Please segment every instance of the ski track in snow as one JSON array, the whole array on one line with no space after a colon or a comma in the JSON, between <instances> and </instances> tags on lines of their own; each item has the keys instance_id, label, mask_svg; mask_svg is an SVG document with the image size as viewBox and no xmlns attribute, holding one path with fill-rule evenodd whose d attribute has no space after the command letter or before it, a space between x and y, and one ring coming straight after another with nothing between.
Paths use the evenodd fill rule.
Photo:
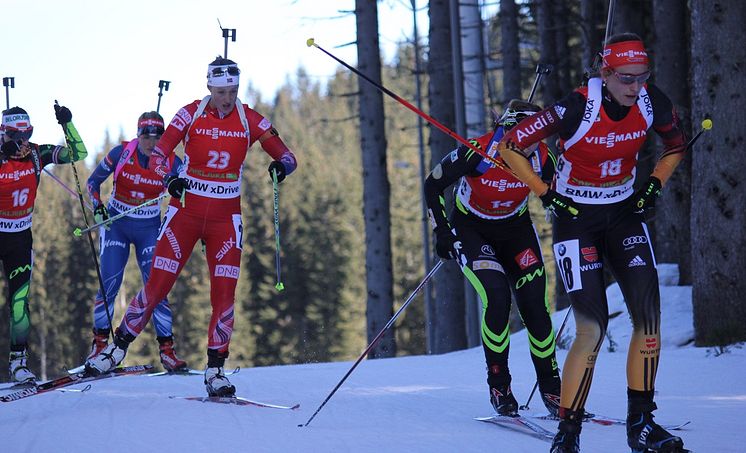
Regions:
<instances>
[{"instance_id":1,"label":"ski track in snow","mask_svg":"<svg viewBox=\"0 0 746 453\"><path fill-rule=\"evenodd\" d=\"M450 354L364 361L307 427L301 427L351 366L351 362L312 364L245 369L230 378L240 396L278 405L302 404L297 411L207 403L171 399L167 396L204 396L202 376L126 376L95 381L88 392L53 392L10 403L0 403L0 452L201 452L230 451L273 452L498 452L521 453L548 452L550 443L472 419L491 415L482 348L475 348ZM684 439L686 447L697 453L745 452L746 386L746 351L739 345L730 346L728 353L717 356L707 349L684 345L692 337L691 288L662 286L663 351L657 383L656 420L661 423L693 422L677 434ZM622 418L626 415L626 350L631 326L617 287L608 288L610 312L624 311L610 322L611 337L617 344L617 352L607 352L608 340L599 356L587 410L607 416ZM510 367L513 378L513 390L520 404L524 404L536 380L529 356L525 331L512 334ZM585 424L581 437L581 451L591 453L627 452L625 427ZM534 395L529 412L544 411L539 396ZM557 422L536 420L538 424L554 432ZM565 312L553 314L555 329L560 326ZM571 316L565 331L571 336L575 326ZM662 284L671 278L664 267L661 273ZM563 364L567 350L558 351L558 360Z\"/></svg>"}]
</instances>

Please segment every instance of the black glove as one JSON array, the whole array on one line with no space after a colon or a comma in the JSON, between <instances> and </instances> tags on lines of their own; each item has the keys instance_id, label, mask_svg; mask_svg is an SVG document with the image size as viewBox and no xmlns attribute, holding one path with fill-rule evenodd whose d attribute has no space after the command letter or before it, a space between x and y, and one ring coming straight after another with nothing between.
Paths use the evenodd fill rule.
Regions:
<instances>
[{"instance_id":1,"label":"black glove","mask_svg":"<svg viewBox=\"0 0 746 453\"><path fill-rule=\"evenodd\" d=\"M540 196L543 206L547 209L554 215L559 218L574 218L578 216L579 210L575 205L573 200L568 197L562 195L551 189L548 189L544 195Z\"/></svg>"},{"instance_id":2,"label":"black glove","mask_svg":"<svg viewBox=\"0 0 746 453\"><path fill-rule=\"evenodd\" d=\"M269 166L268 169L270 176L271 181L274 181L273 176L273 171L275 171L277 175L277 182L280 183L285 179L286 175L286 169L284 164L280 161L272 161Z\"/></svg>"},{"instance_id":3,"label":"black glove","mask_svg":"<svg viewBox=\"0 0 746 453\"><path fill-rule=\"evenodd\" d=\"M20 149L19 144L12 140L10 140L2 143L0 147L0 151L3 155L6 160L7 160L14 156L19 152Z\"/></svg>"},{"instance_id":4,"label":"black glove","mask_svg":"<svg viewBox=\"0 0 746 453\"><path fill-rule=\"evenodd\" d=\"M172 197L180 199L188 187L187 179L175 176L169 176L166 181L167 190Z\"/></svg>"},{"instance_id":5,"label":"black glove","mask_svg":"<svg viewBox=\"0 0 746 453\"><path fill-rule=\"evenodd\" d=\"M641 213L655 208L656 199L660 196L662 185L661 181L656 177L650 176L641 189L634 193L632 200L633 205L632 208L634 212Z\"/></svg>"},{"instance_id":6,"label":"black glove","mask_svg":"<svg viewBox=\"0 0 746 453\"><path fill-rule=\"evenodd\" d=\"M436 252L439 257L445 260L452 259L458 259L459 253L462 246L458 238L451 231L446 228L435 230L436 238Z\"/></svg>"},{"instance_id":7,"label":"black glove","mask_svg":"<svg viewBox=\"0 0 746 453\"><path fill-rule=\"evenodd\" d=\"M104 204L100 204L93 210L94 220L95 224L99 224L109 219L110 216L106 207ZM105 227L108 231L109 227L110 226L106 225Z\"/></svg>"},{"instance_id":8,"label":"black glove","mask_svg":"<svg viewBox=\"0 0 746 453\"><path fill-rule=\"evenodd\" d=\"M61 106L55 102L54 106L56 121L61 125L71 122L72 116L71 112L67 107Z\"/></svg>"}]
</instances>

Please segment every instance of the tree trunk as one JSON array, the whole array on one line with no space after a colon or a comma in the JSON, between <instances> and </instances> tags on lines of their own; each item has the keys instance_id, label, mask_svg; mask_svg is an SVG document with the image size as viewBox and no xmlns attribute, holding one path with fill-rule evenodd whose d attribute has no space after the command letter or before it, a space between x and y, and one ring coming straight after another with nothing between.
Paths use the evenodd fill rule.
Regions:
<instances>
[{"instance_id":1,"label":"tree trunk","mask_svg":"<svg viewBox=\"0 0 746 453\"><path fill-rule=\"evenodd\" d=\"M715 1L691 0L692 116L695 125L705 118L711 118L714 124L712 132L705 132L692 151L692 180L697 182L692 187L692 216L691 223L692 245L693 292L695 341L698 346L723 345L746 340L746 301L743 296L746 292L746 279L742 278L746 263L746 217L744 209L746 194L741 180L746 172L746 162L743 158L743 150L746 145L743 116L738 109L743 103L743 72L746 67L746 33L743 28L746 21L746 3L720 0Z\"/></svg>"},{"instance_id":2,"label":"tree trunk","mask_svg":"<svg viewBox=\"0 0 746 453\"><path fill-rule=\"evenodd\" d=\"M503 75L503 100L505 104L512 99L521 99L521 76L519 42L518 9L514 0L501 0L499 13L501 34L502 71Z\"/></svg>"},{"instance_id":3,"label":"tree trunk","mask_svg":"<svg viewBox=\"0 0 746 453\"><path fill-rule=\"evenodd\" d=\"M603 32L601 32L599 27L601 12L600 4L598 0L581 0L582 36L582 44L583 48L582 59L584 67L590 67L599 51L600 53L603 37Z\"/></svg>"},{"instance_id":4,"label":"tree trunk","mask_svg":"<svg viewBox=\"0 0 746 453\"><path fill-rule=\"evenodd\" d=\"M653 3L655 39L652 44L654 63L655 83L662 88L671 99L684 123L690 130L690 89L688 79L688 70L689 65L686 5L678 0L657 0ZM691 153L687 152L685 157L666 186L658 203L656 219L656 236L655 249L658 262L677 263L679 267L679 285L691 285L691 232L689 220L691 216Z\"/></svg>"},{"instance_id":5,"label":"tree trunk","mask_svg":"<svg viewBox=\"0 0 746 453\"><path fill-rule=\"evenodd\" d=\"M359 110L361 147L363 171L363 211L365 223L367 305L367 334L369 342L377 335L393 315L393 287L390 220L390 188L387 174L386 155L386 139L384 129L383 94L363 78L358 78L358 84L360 93ZM381 69L378 30L377 0L356 0L355 7L357 35L358 67L360 71L381 85ZM391 357L396 354L394 330L390 328L370 354L370 358Z\"/></svg>"},{"instance_id":6,"label":"tree trunk","mask_svg":"<svg viewBox=\"0 0 746 453\"><path fill-rule=\"evenodd\" d=\"M481 11L477 2L461 3L460 10L461 38L463 78L465 109L466 137L475 137L483 134L485 130L485 121L484 64ZM482 304L470 283L465 282L465 304L467 347L473 347L481 345L481 325Z\"/></svg>"},{"instance_id":7,"label":"tree trunk","mask_svg":"<svg viewBox=\"0 0 746 453\"><path fill-rule=\"evenodd\" d=\"M455 118L450 25L450 14L448 0L435 0L430 2L429 11L429 38L430 48L428 64L428 72L430 76L428 97L431 115L446 126L454 128ZM463 276L454 261L451 260L444 264L443 268L434 278L436 301L432 307L429 343L432 347L432 352L437 354L462 349L466 346L464 317L464 289ZM430 138L431 158L431 167L437 165L444 156L454 149L455 145L452 139L435 128L431 128ZM451 192L446 192L446 206L453 206L453 196Z\"/></svg>"},{"instance_id":8,"label":"tree trunk","mask_svg":"<svg viewBox=\"0 0 746 453\"><path fill-rule=\"evenodd\" d=\"M540 62L553 65L556 70L557 60L554 26L554 19L553 4L552 0L539 0L537 7L537 26L540 38ZM542 84L543 90L541 95L542 103L547 106L562 96L556 74L551 74L542 78Z\"/></svg>"}]
</instances>

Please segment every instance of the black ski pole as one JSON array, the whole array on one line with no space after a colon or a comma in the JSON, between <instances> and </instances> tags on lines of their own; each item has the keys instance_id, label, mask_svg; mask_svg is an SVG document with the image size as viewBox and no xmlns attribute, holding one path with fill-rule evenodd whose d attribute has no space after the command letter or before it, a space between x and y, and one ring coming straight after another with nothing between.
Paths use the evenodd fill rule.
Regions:
<instances>
[{"instance_id":1,"label":"black ski pole","mask_svg":"<svg viewBox=\"0 0 746 453\"><path fill-rule=\"evenodd\" d=\"M407 300L403 304L357 359L352 366L324 400L305 424L299 424L298 427L304 427L309 425L310 423L326 404L351 374L363 359L377 344L386 332L394 323L399 316L407 307L419 292L423 286L427 283L443 264L443 260L439 260L414 290Z\"/></svg>"},{"instance_id":2,"label":"black ski pole","mask_svg":"<svg viewBox=\"0 0 746 453\"><path fill-rule=\"evenodd\" d=\"M567 312L555 338L555 341L559 340L563 331L567 321L570 313L573 310L571 305ZM520 410L529 410L529 404L538 386L538 379L537 379L529 396L525 404L519 407Z\"/></svg>"},{"instance_id":3,"label":"black ski pole","mask_svg":"<svg viewBox=\"0 0 746 453\"><path fill-rule=\"evenodd\" d=\"M109 304L107 299L106 290L101 273L97 254L91 231L87 232L90 247L100 287L109 326L109 330L112 340L115 338L114 334L112 317L109 311ZM68 135L68 131L65 125L61 125L65 136L65 140L70 154L70 162L73 172L76 185L77 193L81 206L84 222L86 227L89 225L85 209L85 204L77 171L72 153L74 149L70 142ZM55 110L59 107L59 103L55 99Z\"/></svg>"},{"instance_id":4,"label":"black ski pole","mask_svg":"<svg viewBox=\"0 0 746 453\"><path fill-rule=\"evenodd\" d=\"M552 64L538 63L535 69L536 77L534 81L533 85L528 98L528 102L531 102L533 98L537 88L540 82L544 75L551 73L554 68Z\"/></svg>"},{"instance_id":5,"label":"black ski pole","mask_svg":"<svg viewBox=\"0 0 746 453\"><path fill-rule=\"evenodd\" d=\"M276 269L277 281L275 288L279 291L284 291L284 285L281 280L281 267L280 244L279 206L279 191L277 177L277 172L273 169L272 175L273 185L273 203L274 225L276 248Z\"/></svg>"},{"instance_id":6,"label":"black ski pole","mask_svg":"<svg viewBox=\"0 0 746 453\"><path fill-rule=\"evenodd\" d=\"M159 86L158 101L157 106L156 113L159 113L160 106L161 102L161 98L163 94L163 91L168 91L169 89L170 81L163 80L159 80Z\"/></svg>"}]
</instances>

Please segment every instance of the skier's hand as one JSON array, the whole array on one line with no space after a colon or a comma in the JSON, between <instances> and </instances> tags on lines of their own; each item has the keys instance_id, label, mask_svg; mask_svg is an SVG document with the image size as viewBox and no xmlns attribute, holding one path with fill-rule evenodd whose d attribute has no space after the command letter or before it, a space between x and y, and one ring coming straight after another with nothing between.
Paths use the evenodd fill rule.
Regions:
<instances>
[{"instance_id":1,"label":"skier's hand","mask_svg":"<svg viewBox=\"0 0 746 453\"><path fill-rule=\"evenodd\" d=\"M55 103L54 105L55 115L57 122L61 125L71 122L72 116L71 112L68 108L64 106L60 106L59 104Z\"/></svg>"},{"instance_id":2,"label":"skier's hand","mask_svg":"<svg viewBox=\"0 0 746 453\"><path fill-rule=\"evenodd\" d=\"M579 214L579 210L575 205L573 200L556 192L550 188L547 192L540 196L543 206L554 215L559 218L576 218Z\"/></svg>"},{"instance_id":3,"label":"skier's hand","mask_svg":"<svg viewBox=\"0 0 746 453\"><path fill-rule=\"evenodd\" d=\"M175 198L181 198L184 194L188 187L187 179L175 176L171 176L166 179L165 183L168 191L171 196Z\"/></svg>"},{"instance_id":4,"label":"skier's hand","mask_svg":"<svg viewBox=\"0 0 746 453\"><path fill-rule=\"evenodd\" d=\"M660 196L662 185L661 181L656 177L650 176L642 188L635 192L632 198L631 197L633 211L637 213L642 213L655 208L656 200Z\"/></svg>"},{"instance_id":5,"label":"skier's hand","mask_svg":"<svg viewBox=\"0 0 746 453\"><path fill-rule=\"evenodd\" d=\"M104 204L99 204L94 210L93 214L94 216L94 221L97 225L109 219L110 216L106 207ZM109 224L103 226L106 230L110 230Z\"/></svg>"},{"instance_id":6,"label":"skier's hand","mask_svg":"<svg viewBox=\"0 0 746 453\"><path fill-rule=\"evenodd\" d=\"M452 259L458 259L462 245L455 234L446 228L438 229L435 230L436 238L436 252L439 257L445 260Z\"/></svg>"},{"instance_id":7,"label":"skier's hand","mask_svg":"<svg viewBox=\"0 0 746 453\"><path fill-rule=\"evenodd\" d=\"M20 147L18 143L12 140L8 140L3 143L0 147L0 151L6 160L10 159L18 153L20 149Z\"/></svg>"},{"instance_id":8,"label":"skier's hand","mask_svg":"<svg viewBox=\"0 0 746 453\"><path fill-rule=\"evenodd\" d=\"M269 175L271 180L274 181L273 176L273 172L276 172L277 178L277 183L281 182L285 179L286 175L286 169L284 164L280 161L272 161L268 168Z\"/></svg>"}]
</instances>

